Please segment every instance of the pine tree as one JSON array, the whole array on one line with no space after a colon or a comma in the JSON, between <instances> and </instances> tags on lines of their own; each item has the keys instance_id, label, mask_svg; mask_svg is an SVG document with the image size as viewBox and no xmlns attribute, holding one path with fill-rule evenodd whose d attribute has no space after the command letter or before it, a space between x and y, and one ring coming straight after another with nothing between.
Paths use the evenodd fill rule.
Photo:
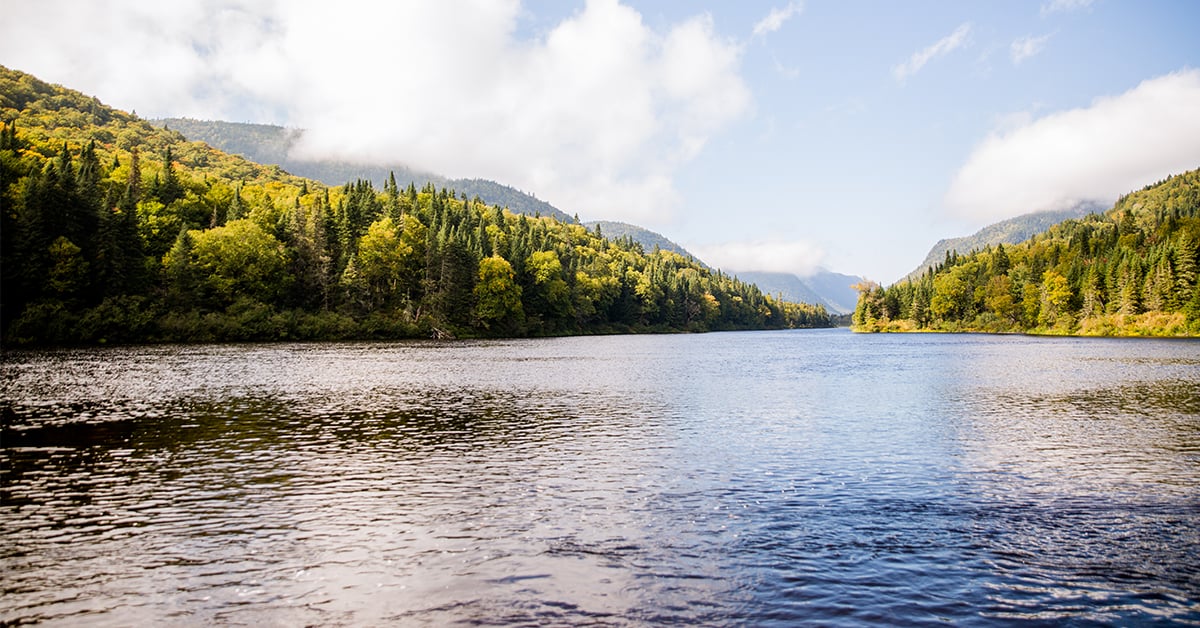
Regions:
<instances>
[{"instance_id":1,"label":"pine tree","mask_svg":"<svg viewBox=\"0 0 1200 628\"><path fill-rule=\"evenodd\" d=\"M385 185L385 190L387 199L386 206L386 215L392 219L395 224L401 224L403 211L400 200L400 192L397 185L394 172L390 172L388 179Z\"/></svg>"},{"instance_id":2,"label":"pine tree","mask_svg":"<svg viewBox=\"0 0 1200 628\"><path fill-rule=\"evenodd\" d=\"M167 296L172 305L179 309L186 309L192 307L198 287L198 281L192 259L193 255L194 241L188 229L184 227L180 232L170 250L164 257L163 264L163 271L167 281Z\"/></svg>"},{"instance_id":3,"label":"pine tree","mask_svg":"<svg viewBox=\"0 0 1200 628\"><path fill-rule=\"evenodd\" d=\"M35 170L25 177L15 220L16 232L13 244L13 258L5 260L5 266L15 265L16 290L11 294L14 308L19 311L25 304L34 301L41 295L45 277L49 267L48 248L52 240L45 214L47 178L44 170Z\"/></svg>"},{"instance_id":4,"label":"pine tree","mask_svg":"<svg viewBox=\"0 0 1200 628\"><path fill-rule=\"evenodd\" d=\"M145 260L142 241L139 232L139 222L137 210L137 199L140 188L140 174L136 168L137 158L135 152L131 163L130 176L123 195L115 211L105 212L100 222L97 246L97 264L96 275L103 296L111 296L140 293L145 287Z\"/></svg>"},{"instance_id":5,"label":"pine tree","mask_svg":"<svg viewBox=\"0 0 1200 628\"><path fill-rule=\"evenodd\" d=\"M246 213L245 205L241 196L242 184L240 183L234 187L234 195L225 214L225 220L221 223L214 226L220 226L227 223L244 218Z\"/></svg>"},{"instance_id":6,"label":"pine tree","mask_svg":"<svg viewBox=\"0 0 1200 628\"><path fill-rule=\"evenodd\" d=\"M1190 296L1197 283L1197 249L1195 244L1185 232L1179 239L1174 249L1175 286L1173 292L1173 298L1176 308L1181 307L1190 300Z\"/></svg>"},{"instance_id":7,"label":"pine tree","mask_svg":"<svg viewBox=\"0 0 1200 628\"><path fill-rule=\"evenodd\" d=\"M163 178L157 189L157 196L160 202L165 205L169 205L184 196L185 192L184 188L175 170L173 162L172 150L169 145L165 151L163 162Z\"/></svg>"}]
</instances>

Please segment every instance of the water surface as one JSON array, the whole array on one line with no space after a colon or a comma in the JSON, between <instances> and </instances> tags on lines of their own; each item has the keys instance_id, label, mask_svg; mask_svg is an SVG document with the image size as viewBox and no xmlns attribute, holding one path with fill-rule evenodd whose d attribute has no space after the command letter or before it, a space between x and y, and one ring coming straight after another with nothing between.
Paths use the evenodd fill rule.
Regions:
<instances>
[{"instance_id":1,"label":"water surface","mask_svg":"<svg viewBox=\"0 0 1200 628\"><path fill-rule=\"evenodd\" d=\"M841 330L439 343L172 346L5 353L0 366L4 423L0 453L0 623L231 625L662 624L777 625L949 624L1200 624L1200 344L1195 342L938 335L853 335Z\"/></svg>"}]
</instances>

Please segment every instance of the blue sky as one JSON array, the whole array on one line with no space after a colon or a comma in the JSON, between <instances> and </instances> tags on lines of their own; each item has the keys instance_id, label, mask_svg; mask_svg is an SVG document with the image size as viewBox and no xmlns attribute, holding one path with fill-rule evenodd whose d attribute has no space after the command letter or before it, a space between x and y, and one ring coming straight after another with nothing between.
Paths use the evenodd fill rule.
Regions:
<instances>
[{"instance_id":1,"label":"blue sky","mask_svg":"<svg viewBox=\"0 0 1200 628\"><path fill-rule=\"evenodd\" d=\"M978 2L907 2L809 0L805 2L428 0L403 3L221 0L87 3L41 0L9 3L0 30L0 63L98 96L105 102L149 117L177 116L279 124L308 130L303 156L401 162L450 176L492 178L530 192L583 219L619 219L653 228L726 270L776 270L804 274L820 266L888 283L913 269L936 240L965 234L1003 218L1083 200L1110 202L1119 194L1200 164L1200 2L1081 0Z\"/></svg>"}]
</instances>

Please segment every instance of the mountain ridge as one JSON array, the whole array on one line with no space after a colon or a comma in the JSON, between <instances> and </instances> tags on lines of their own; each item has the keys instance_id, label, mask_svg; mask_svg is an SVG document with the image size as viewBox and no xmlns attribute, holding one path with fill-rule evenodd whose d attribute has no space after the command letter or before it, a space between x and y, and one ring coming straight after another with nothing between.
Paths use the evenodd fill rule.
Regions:
<instances>
[{"instance_id":1,"label":"mountain ridge","mask_svg":"<svg viewBox=\"0 0 1200 628\"><path fill-rule=\"evenodd\" d=\"M791 273L768 271L741 271L732 273L740 279L753 283L767 294L778 295L781 299L823 304L829 311L840 314L853 313L858 294L851 286L864 281L862 277L838 273L821 268L811 275L802 276Z\"/></svg>"},{"instance_id":2,"label":"mountain ridge","mask_svg":"<svg viewBox=\"0 0 1200 628\"><path fill-rule=\"evenodd\" d=\"M486 203L506 207L515 212L533 216L548 216L563 222L575 222L574 217L531 194L495 181L479 178L451 178L415 169L403 164L382 164L333 160L296 159L291 156L292 149L305 131L273 125L179 118L160 118L148 121L153 125L179 132L192 140L201 141L226 152L243 156L257 163L276 165L294 175L319 181L327 185L335 186L359 179L369 180L377 187L382 188L393 174L400 185L411 183L419 187L431 182L437 187L448 187L472 199L478 197Z\"/></svg>"},{"instance_id":3,"label":"mountain ridge","mask_svg":"<svg viewBox=\"0 0 1200 628\"><path fill-rule=\"evenodd\" d=\"M618 238L627 237L638 243L648 252L657 248L674 252L687 258L693 259L703 264L704 262L683 247L660 233L629 223L607 220L594 220L582 222L584 226L590 229L600 228L602 234L609 238Z\"/></svg>"},{"instance_id":4,"label":"mountain ridge","mask_svg":"<svg viewBox=\"0 0 1200 628\"><path fill-rule=\"evenodd\" d=\"M1089 214L1104 211L1105 207L1097 203L1080 203L1066 209L1028 213L987 225L971 235L941 239L932 247L922 263L900 281L915 279L937 264L943 262L946 254L952 251L962 254L1000 244L1016 244L1048 229L1054 225L1068 219L1081 218Z\"/></svg>"}]
</instances>

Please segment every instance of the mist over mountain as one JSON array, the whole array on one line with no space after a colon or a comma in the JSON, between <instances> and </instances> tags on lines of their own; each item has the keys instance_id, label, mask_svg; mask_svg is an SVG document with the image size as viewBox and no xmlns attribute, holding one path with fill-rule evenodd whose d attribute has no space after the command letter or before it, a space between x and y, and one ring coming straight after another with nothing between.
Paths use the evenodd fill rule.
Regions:
<instances>
[{"instance_id":1,"label":"mist over mountain","mask_svg":"<svg viewBox=\"0 0 1200 628\"><path fill-rule=\"evenodd\" d=\"M851 286L865 280L861 277L833 272L825 269L821 269L812 276L804 277L788 273L761 271L746 271L734 273L739 279L755 284L766 294L775 295L785 299L822 304L831 312L845 314L853 312L858 294Z\"/></svg>"},{"instance_id":2,"label":"mist over mountain","mask_svg":"<svg viewBox=\"0 0 1200 628\"><path fill-rule=\"evenodd\" d=\"M257 163L278 165L291 174L335 186L360 179L370 180L376 187L382 187L392 173L401 186L412 181L418 188L429 182L440 188L449 188L472 199L477 198L489 204L507 207L516 213L552 217L563 222L576 222L573 217L533 195L494 181L483 179L450 179L436 174L415 169L403 164L377 164L327 160L312 161L291 158L291 151L303 134L303 130L270 125L176 118L150 120L153 125L180 132L190 140L201 141L226 152L242 156Z\"/></svg>"}]
</instances>

